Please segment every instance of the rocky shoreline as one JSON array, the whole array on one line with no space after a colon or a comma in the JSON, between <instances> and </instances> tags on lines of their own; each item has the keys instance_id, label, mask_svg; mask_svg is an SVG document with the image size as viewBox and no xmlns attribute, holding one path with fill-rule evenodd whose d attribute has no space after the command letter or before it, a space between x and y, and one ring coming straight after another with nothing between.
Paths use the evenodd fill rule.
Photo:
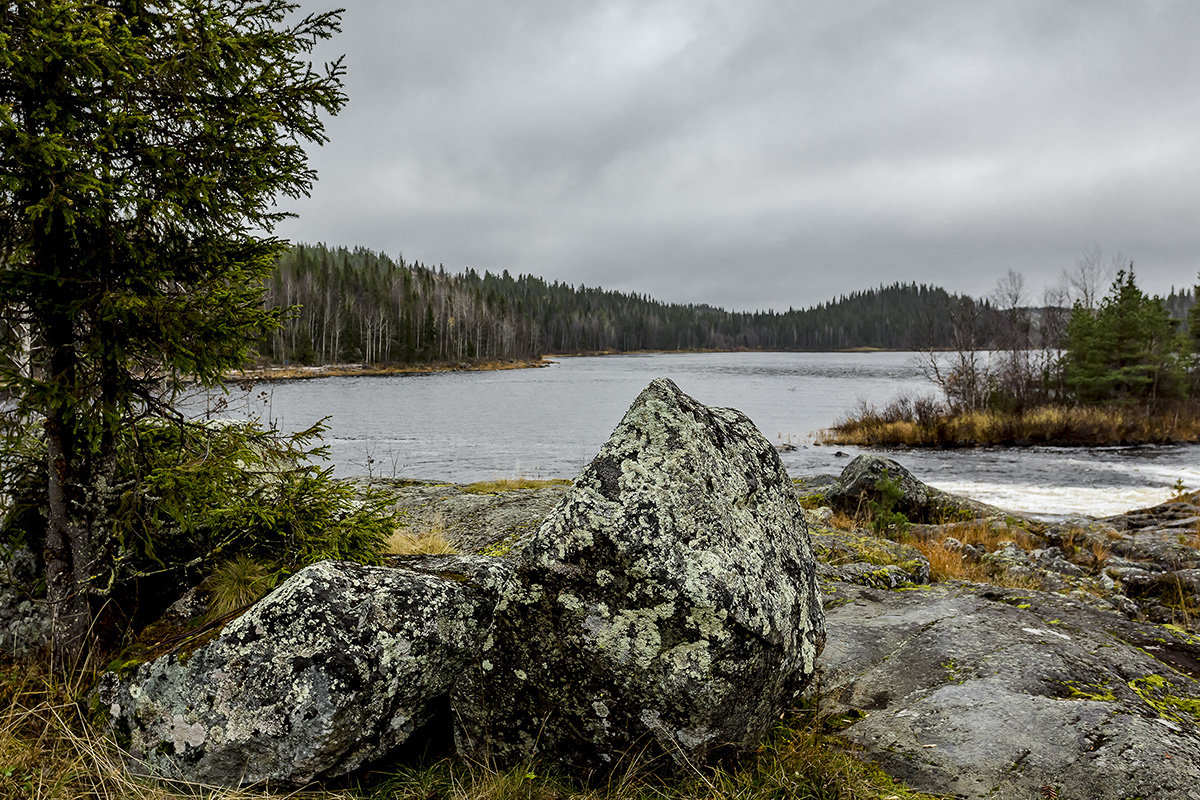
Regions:
<instances>
[{"instance_id":1,"label":"rocky shoreline","mask_svg":"<svg viewBox=\"0 0 1200 800\"><path fill-rule=\"evenodd\" d=\"M838 476L814 476L796 481L815 555L826 614L826 644L810 694L830 713L852 720L843 735L893 777L920 791L965 798L1200 798L1200 646L1195 599L1200 588L1200 498L1194 493L1155 507L1099 519L1081 518L1046 524L924 486L893 460L862 456ZM567 487L525 489L491 495L470 494L453 485L419 484L394 488L396 501L416 528L436 527L444 537L469 551L506 552L564 497ZM880 477L901 490L893 505L910 519L904 530L879 533L852 513L871 502ZM935 543L990 571L988 582L938 578L919 543Z\"/></svg>"}]
</instances>

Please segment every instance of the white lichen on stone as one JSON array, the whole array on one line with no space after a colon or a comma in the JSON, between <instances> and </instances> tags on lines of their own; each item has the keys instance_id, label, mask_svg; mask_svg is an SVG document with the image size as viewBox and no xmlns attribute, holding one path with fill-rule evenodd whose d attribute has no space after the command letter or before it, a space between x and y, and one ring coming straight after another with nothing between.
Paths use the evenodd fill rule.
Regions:
<instances>
[{"instance_id":1,"label":"white lichen on stone","mask_svg":"<svg viewBox=\"0 0 1200 800\"><path fill-rule=\"evenodd\" d=\"M204 725L194 721L188 721L180 714L176 714L171 719L167 736L177 754L183 754L188 747L197 748L203 746L207 739L207 731Z\"/></svg>"}]
</instances>

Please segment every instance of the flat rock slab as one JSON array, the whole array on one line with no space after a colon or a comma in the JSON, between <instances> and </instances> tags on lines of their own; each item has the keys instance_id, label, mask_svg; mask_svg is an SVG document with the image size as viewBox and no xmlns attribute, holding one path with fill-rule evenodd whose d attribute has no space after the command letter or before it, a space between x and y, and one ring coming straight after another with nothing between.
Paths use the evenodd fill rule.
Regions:
<instances>
[{"instance_id":1,"label":"flat rock slab","mask_svg":"<svg viewBox=\"0 0 1200 800\"><path fill-rule=\"evenodd\" d=\"M959 797L1022 800L1047 796L1101 800L1200 798L1200 682L1200 641L1171 628L1134 622L1063 595L964 584L891 591L835 582L827 585L827 644L822 659L821 691L848 712L865 714L846 733L890 774L917 789Z\"/></svg>"}]
</instances>

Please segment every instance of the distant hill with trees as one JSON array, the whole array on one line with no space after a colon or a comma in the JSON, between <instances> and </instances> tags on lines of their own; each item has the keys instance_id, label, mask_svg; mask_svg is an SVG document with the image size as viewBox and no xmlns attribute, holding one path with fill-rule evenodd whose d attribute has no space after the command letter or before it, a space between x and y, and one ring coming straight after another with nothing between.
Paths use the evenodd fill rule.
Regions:
<instances>
[{"instance_id":1,"label":"distant hill with trees","mask_svg":"<svg viewBox=\"0 0 1200 800\"><path fill-rule=\"evenodd\" d=\"M297 308L264 346L263 358L274 363L332 364L349 362L374 364L525 359L548 353L625 352L643 350L727 350L827 351L857 348L913 349L953 347L956 331L946 308L969 308L986 343L1000 324L991 303L949 294L942 288L900 282L848 294L810 308L781 311L733 312L706 305L665 303L643 295L568 284L529 275L468 271L458 274L363 249L330 248L323 245L298 245L280 257L276 272L268 282L267 306Z\"/></svg>"}]
</instances>

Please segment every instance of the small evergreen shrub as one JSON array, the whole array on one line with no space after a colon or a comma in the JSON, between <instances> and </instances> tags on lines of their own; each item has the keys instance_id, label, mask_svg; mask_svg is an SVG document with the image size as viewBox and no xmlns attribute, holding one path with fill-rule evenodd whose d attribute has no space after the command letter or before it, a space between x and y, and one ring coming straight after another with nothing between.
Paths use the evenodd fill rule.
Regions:
<instances>
[{"instance_id":1,"label":"small evergreen shrub","mask_svg":"<svg viewBox=\"0 0 1200 800\"><path fill-rule=\"evenodd\" d=\"M331 468L320 465L328 450L319 444L323 423L296 434L284 435L252 423L143 422L124 431L117 445L117 462L106 505L97 516L106 533L91 588L97 598L114 600L128 614L155 614L158 608L148 608L144 598L153 597L161 605L220 569L233 586L243 582L245 592L265 591L302 567L328 558L380 564L385 543L398 526L394 510L382 492L360 491L352 484L334 479ZM25 448L31 456L19 458L9 447L4 477L25 473L15 484L5 523L0 528L3 540L41 552L45 535L45 458L34 443Z\"/></svg>"},{"instance_id":2,"label":"small evergreen shrub","mask_svg":"<svg viewBox=\"0 0 1200 800\"><path fill-rule=\"evenodd\" d=\"M891 477L886 470L875 484L877 498L868 499L868 507L871 517L873 530L878 534L893 530L902 535L907 528L909 521L906 515L897 510L897 506L903 498L904 492L899 480Z\"/></svg>"}]
</instances>

